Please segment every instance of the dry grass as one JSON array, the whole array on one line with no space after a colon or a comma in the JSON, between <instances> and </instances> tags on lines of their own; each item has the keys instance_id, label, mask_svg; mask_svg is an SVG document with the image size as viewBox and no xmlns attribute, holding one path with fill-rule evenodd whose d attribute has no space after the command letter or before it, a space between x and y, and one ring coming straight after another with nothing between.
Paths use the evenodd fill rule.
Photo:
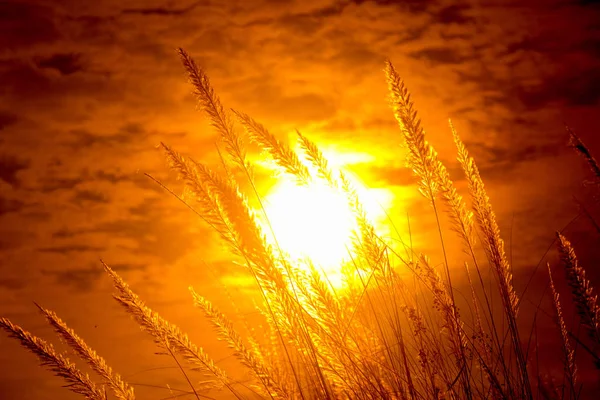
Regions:
<instances>
[{"instance_id":1,"label":"dry grass","mask_svg":"<svg viewBox=\"0 0 600 400\"><path fill-rule=\"evenodd\" d=\"M577 153L581 155L587 163L590 169L594 175L594 182L599 185L600 181L600 166L588 147L584 143L578 135L574 133L571 129L567 127L567 131L569 135L569 145L577 151Z\"/></svg>"},{"instance_id":2,"label":"dry grass","mask_svg":"<svg viewBox=\"0 0 600 400\"><path fill-rule=\"evenodd\" d=\"M575 361L575 355L571 345L566 324L564 319L560 302L560 296L555 287L549 263L547 266L550 280L550 288L551 288L553 304L555 309L557 324L559 328L563 353L563 361L566 378L568 379L569 389L572 395L576 395L577 377L577 367Z\"/></svg>"},{"instance_id":3,"label":"dry grass","mask_svg":"<svg viewBox=\"0 0 600 400\"><path fill-rule=\"evenodd\" d=\"M563 264L566 270L568 282L572 290L574 300L583 325L587 328L590 337L596 344L600 344L600 308L597 303L598 303L597 295L594 294L594 290L590 282L586 277L585 270L580 266L574 249L569 241L561 234L557 233L559 245L559 250Z\"/></svg>"},{"instance_id":4,"label":"dry grass","mask_svg":"<svg viewBox=\"0 0 600 400\"><path fill-rule=\"evenodd\" d=\"M5 318L0 318L0 327L7 331L8 335L20 341L21 345L37 356L40 361L42 366L45 366L57 375L65 380L69 389L74 392L83 395L85 398L93 400L106 400L106 394L92 381L88 375L83 373L72 363L63 354L57 353L53 346L42 339L35 336Z\"/></svg>"},{"instance_id":5,"label":"dry grass","mask_svg":"<svg viewBox=\"0 0 600 400\"><path fill-rule=\"evenodd\" d=\"M468 182L470 207L456 189L447 170L427 138L407 88L390 61L385 65L391 104L400 127L401 139L408 151L407 165L415 174L419 190L431 205L438 224L438 233L444 260L439 271L426 256L409 250L406 258L379 236L356 191L344 173L333 169L315 143L298 131L301 156L248 115L224 108L204 72L183 49L178 51L201 108L220 137L227 157L222 159L222 172L189 158L162 144L167 160L186 185L186 205L216 231L238 262L251 274L262 297L261 312L267 335L243 337L230 320L205 298L190 288L193 302L213 325L218 338L225 342L251 377L251 383L236 382L179 328L150 309L109 266L103 264L116 289L115 299L174 361L191 388L188 394L198 399L215 390L225 390L234 398L299 399L522 399L545 398L575 399L585 392L577 378L576 357L571 341L592 343L586 347L597 361L593 345L600 345L600 310L597 299L568 239L558 233L559 249L579 315L590 337L579 340L567 326L553 279L549 279L562 351L563 376L544 377L533 362L518 327L519 298L513 286L511 271L496 218L477 166L451 124L459 162ZM271 157L278 168L304 186L322 180L345 195L357 221L350 263L343 266L344 290L334 290L312 261L292 262L278 244L267 241L271 225L260 225L258 215L265 214L244 146L250 140ZM0 326L68 383L71 390L91 399L106 399L109 388L117 399L134 400L134 390L53 312L39 307L52 326L81 359L102 379L97 385L50 345L7 320L0 318ZM470 259L461 276L448 257L440 221L443 206ZM571 140L597 174L597 164L586 146L571 132ZM462 302L460 311L453 280L468 283L470 298ZM484 277L487 267L495 276L495 289ZM248 195L257 197L259 209L251 209ZM252 193L242 193L240 179L248 183ZM486 260L478 260L477 235ZM501 298L501 312L493 308L493 298ZM236 119L244 128L241 134L236 128ZM412 272L408 278L400 270Z\"/></svg>"}]
</instances>

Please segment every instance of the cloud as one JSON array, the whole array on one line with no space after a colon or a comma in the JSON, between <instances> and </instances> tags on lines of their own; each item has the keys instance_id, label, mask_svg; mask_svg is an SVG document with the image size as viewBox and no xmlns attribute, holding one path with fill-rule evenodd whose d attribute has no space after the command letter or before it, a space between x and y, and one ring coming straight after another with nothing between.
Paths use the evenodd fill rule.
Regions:
<instances>
[{"instance_id":1,"label":"cloud","mask_svg":"<svg viewBox=\"0 0 600 400\"><path fill-rule=\"evenodd\" d=\"M19 250L27 246L31 246L31 241L36 239L37 235L33 232L24 231L21 226L14 226L0 225L0 251L6 254L10 254L10 252ZM10 266L6 263L2 263L2 268L7 268ZM6 218L7 214L1 217Z\"/></svg>"},{"instance_id":2,"label":"cloud","mask_svg":"<svg viewBox=\"0 0 600 400\"><path fill-rule=\"evenodd\" d=\"M109 265L111 269L118 272L127 271L137 271L144 270L147 266L146 264L136 263L112 263Z\"/></svg>"},{"instance_id":3,"label":"cloud","mask_svg":"<svg viewBox=\"0 0 600 400\"><path fill-rule=\"evenodd\" d=\"M34 189L44 193L50 193L55 192L61 190L71 190L84 183L85 179L83 177L67 178L55 177L51 176L47 176L39 181L38 186Z\"/></svg>"},{"instance_id":4,"label":"cloud","mask_svg":"<svg viewBox=\"0 0 600 400\"><path fill-rule=\"evenodd\" d=\"M97 191L89 190L77 190L71 199L72 202L80 207L89 205L90 204L109 204L110 201L106 193Z\"/></svg>"},{"instance_id":5,"label":"cloud","mask_svg":"<svg viewBox=\"0 0 600 400\"><path fill-rule=\"evenodd\" d=\"M12 155L0 155L0 179L14 187L18 187L20 185L20 181L18 177L18 172L25 170L30 167L30 162L24 160Z\"/></svg>"},{"instance_id":6,"label":"cloud","mask_svg":"<svg viewBox=\"0 0 600 400\"><path fill-rule=\"evenodd\" d=\"M582 6L587 7L596 8L600 7L600 2L597 0L577 0L576 3Z\"/></svg>"},{"instance_id":7,"label":"cloud","mask_svg":"<svg viewBox=\"0 0 600 400\"><path fill-rule=\"evenodd\" d=\"M34 57L27 59L16 57L11 59L0 60L0 80L3 84L3 98L10 103L14 113L23 114L28 114L29 118L39 121L58 120L64 123L68 119L80 121L91 118L90 110L81 106L81 99L88 98L93 95L94 102L114 102L123 97L123 92L118 85L101 71L96 71L84 68L83 64L78 64L74 61L61 60L51 57L47 59Z\"/></svg>"},{"instance_id":8,"label":"cloud","mask_svg":"<svg viewBox=\"0 0 600 400\"><path fill-rule=\"evenodd\" d=\"M23 209L25 203L22 201L14 199L9 199L2 197L0 197L0 217L5 214L11 213L18 212Z\"/></svg>"},{"instance_id":9,"label":"cloud","mask_svg":"<svg viewBox=\"0 0 600 400\"><path fill-rule=\"evenodd\" d=\"M558 102L562 103L566 106L595 106L600 104L600 69L600 62L597 67L571 68L564 72L548 78L548 81L530 88L519 88L518 93L518 97L525 107L529 109L538 109L552 104Z\"/></svg>"},{"instance_id":10,"label":"cloud","mask_svg":"<svg viewBox=\"0 0 600 400\"><path fill-rule=\"evenodd\" d=\"M81 61L81 53L60 53L58 54L54 54L50 56L37 59L35 63L40 68L44 69L44 68L56 70L62 75L69 75L84 70Z\"/></svg>"},{"instance_id":11,"label":"cloud","mask_svg":"<svg viewBox=\"0 0 600 400\"><path fill-rule=\"evenodd\" d=\"M70 244L52 246L40 249L40 251L57 253L101 251L105 248L95 246L79 245L82 237L105 237L122 244L125 238L127 243L122 245L124 250L138 258L149 259L156 258L163 264L171 264L183 257L191 250L195 248L198 239L203 239L206 246L214 240L207 237L208 227L197 238L185 231L181 224L165 220L166 209L157 206L151 207L142 204L138 210L134 210L127 219L117 219L95 224L89 227L75 228L63 228L55 230L51 235L53 239L67 240ZM188 211L182 206L181 211ZM145 213L139 212L142 210L148 211Z\"/></svg>"},{"instance_id":12,"label":"cloud","mask_svg":"<svg viewBox=\"0 0 600 400\"><path fill-rule=\"evenodd\" d=\"M105 273L100 263L95 264L90 264L89 268L62 270L42 270L43 274L54 278L56 284L69 288L71 288L76 291L83 292L93 289L97 282L103 277Z\"/></svg>"},{"instance_id":13,"label":"cloud","mask_svg":"<svg viewBox=\"0 0 600 400\"><path fill-rule=\"evenodd\" d=\"M17 290L22 289L27 286L27 282L24 280L17 277L4 277L0 278L0 287L9 290Z\"/></svg>"},{"instance_id":14,"label":"cloud","mask_svg":"<svg viewBox=\"0 0 600 400\"><path fill-rule=\"evenodd\" d=\"M75 129L69 132L69 139L65 140L64 144L73 149L83 149L96 146L112 148L123 148L127 146L132 146L140 142L140 139L146 139L147 135L145 128L139 123L130 122L119 129L117 133L107 134L100 132L94 132L84 129Z\"/></svg>"},{"instance_id":15,"label":"cloud","mask_svg":"<svg viewBox=\"0 0 600 400\"><path fill-rule=\"evenodd\" d=\"M351 2L360 5L371 2L379 6L394 6L402 10L407 10L413 13L421 13L427 11L430 7L438 2L437 0L374 0L351 0Z\"/></svg>"},{"instance_id":16,"label":"cloud","mask_svg":"<svg viewBox=\"0 0 600 400\"><path fill-rule=\"evenodd\" d=\"M515 166L527 161L534 161L543 158L555 158L560 155L563 155L572 151L567 146L562 143L554 143L532 144L523 147L503 146L494 146L479 142L473 142L465 141L465 145L473 155L485 161L487 167L492 168L499 168L504 163L503 167Z\"/></svg>"},{"instance_id":17,"label":"cloud","mask_svg":"<svg viewBox=\"0 0 600 400\"><path fill-rule=\"evenodd\" d=\"M151 198L146 198L139 204L135 206L130 207L128 210L130 214L135 217L142 217L150 214L156 211L159 206L158 204L160 200L155 197Z\"/></svg>"},{"instance_id":18,"label":"cloud","mask_svg":"<svg viewBox=\"0 0 600 400\"><path fill-rule=\"evenodd\" d=\"M42 252L51 253L57 253L66 254L74 252L98 252L103 250L103 247L98 247L83 245L75 244L77 245L68 245L48 247L39 248L38 251Z\"/></svg>"},{"instance_id":19,"label":"cloud","mask_svg":"<svg viewBox=\"0 0 600 400\"><path fill-rule=\"evenodd\" d=\"M426 48L412 53L409 55L417 59L424 59L429 61L437 65L450 64L461 64L469 59L468 57L462 56L455 50L443 47L438 48Z\"/></svg>"},{"instance_id":20,"label":"cloud","mask_svg":"<svg viewBox=\"0 0 600 400\"><path fill-rule=\"evenodd\" d=\"M190 4L189 6L180 8L155 7L141 8L127 8L122 10L122 14L137 14L145 16L149 15L168 16L178 16L183 15L191 11L197 7L203 2L197 1Z\"/></svg>"},{"instance_id":21,"label":"cloud","mask_svg":"<svg viewBox=\"0 0 600 400\"><path fill-rule=\"evenodd\" d=\"M51 7L38 4L21 2L5 1L0 4L0 48L14 50L34 45L47 44L55 42L62 38L56 23L55 15Z\"/></svg>"},{"instance_id":22,"label":"cloud","mask_svg":"<svg viewBox=\"0 0 600 400\"><path fill-rule=\"evenodd\" d=\"M472 24L476 21L476 17L465 15L465 12L472 11L472 7L467 3L461 4L455 4L448 6L444 7L438 11L434 15L434 20L439 23L444 24L460 24L458 25Z\"/></svg>"},{"instance_id":23,"label":"cloud","mask_svg":"<svg viewBox=\"0 0 600 400\"><path fill-rule=\"evenodd\" d=\"M1 130L14 124L18 122L19 119L17 115L11 112L4 110L0 110L0 130Z\"/></svg>"},{"instance_id":24,"label":"cloud","mask_svg":"<svg viewBox=\"0 0 600 400\"><path fill-rule=\"evenodd\" d=\"M275 20L268 22L273 22L282 29L284 29L292 34L305 35L309 35L325 27L327 23L332 17L340 15L343 11L345 6L342 2L332 4L328 4L306 11L294 12L286 13Z\"/></svg>"},{"instance_id":25,"label":"cloud","mask_svg":"<svg viewBox=\"0 0 600 400\"><path fill-rule=\"evenodd\" d=\"M94 289L101 279L105 277L105 272L103 267L99 261L94 262L90 262L86 268L82 268L66 270L58 270L42 269L43 274L54 278L56 284L73 290L79 292L85 292ZM145 270L148 265L136 263L110 263L110 268L117 272L128 272L133 271L140 272ZM3 283L0 280L0 285Z\"/></svg>"}]
</instances>

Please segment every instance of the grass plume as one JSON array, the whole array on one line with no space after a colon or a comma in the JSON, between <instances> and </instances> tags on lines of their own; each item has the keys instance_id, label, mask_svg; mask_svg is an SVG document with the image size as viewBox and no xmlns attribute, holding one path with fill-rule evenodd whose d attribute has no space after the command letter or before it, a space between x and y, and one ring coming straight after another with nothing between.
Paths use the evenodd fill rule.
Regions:
<instances>
[{"instance_id":1,"label":"grass plume","mask_svg":"<svg viewBox=\"0 0 600 400\"><path fill-rule=\"evenodd\" d=\"M0 327L6 331L11 337L19 341L22 345L39 358L41 365L46 367L57 376L63 378L66 383L66 387L73 392L81 395L90 400L107 400L105 392L100 388L90 379L88 375L82 372L62 354L58 353L53 346L42 339L37 337L5 318L0 318Z\"/></svg>"},{"instance_id":2,"label":"grass plume","mask_svg":"<svg viewBox=\"0 0 600 400\"><path fill-rule=\"evenodd\" d=\"M580 266L574 249L568 239L557 231L559 253L567 275L567 280L571 288L574 301L583 324L586 328L591 339L598 345L600 345L600 308L598 305L598 299L590 282L586 277L585 270Z\"/></svg>"}]
</instances>

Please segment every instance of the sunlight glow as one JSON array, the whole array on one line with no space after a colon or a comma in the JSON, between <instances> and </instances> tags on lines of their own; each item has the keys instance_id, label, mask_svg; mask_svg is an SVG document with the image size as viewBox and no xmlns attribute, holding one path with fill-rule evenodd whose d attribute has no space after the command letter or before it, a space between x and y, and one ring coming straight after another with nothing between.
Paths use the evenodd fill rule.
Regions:
<instances>
[{"instance_id":1,"label":"sunlight glow","mask_svg":"<svg viewBox=\"0 0 600 400\"><path fill-rule=\"evenodd\" d=\"M288 253L293 261L309 257L318 269L322 271L331 284L338 288L342 286L341 266L350 260L349 251L352 247L352 232L356 227L355 218L347 203L346 196L331 188L325 183L319 182L313 183L309 186L299 186L290 179L282 177L281 181L275 186L265 200L265 209L279 245L284 252ZM386 206L389 199L379 193L376 199L367 195L367 190L355 180L352 179L370 219L374 221L381 220L382 212L379 205Z\"/></svg>"},{"instance_id":2,"label":"sunlight glow","mask_svg":"<svg viewBox=\"0 0 600 400\"><path fill-rule=\"evenodd\" d=\"M354 228L354 219L344 196L336 192L323 183L314 183L307 187L298 186L293 182L282 180L267 198L266 210L278 242L284 251L288 252L293 259L308 257L326 270L328 277L332 274L339 272L339 265L348 255L347 247L351 248L351 233Z\"/></svg>"}]
</instances>

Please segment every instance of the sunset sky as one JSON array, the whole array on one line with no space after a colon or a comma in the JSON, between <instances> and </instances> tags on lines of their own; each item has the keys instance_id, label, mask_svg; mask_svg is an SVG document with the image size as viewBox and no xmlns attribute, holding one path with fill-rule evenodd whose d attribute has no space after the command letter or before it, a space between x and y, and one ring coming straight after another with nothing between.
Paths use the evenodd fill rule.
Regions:
<instances>
[{"instance_id":1,"label":"sunset sky","mask_svg":"<svg viewBox=\"0 0 600 400\"><path fill-rule=\"evenodd\" d=\"M33 301L55 311L132 383L185 386L150 368L172 365L166 357L153 355L157 349L111 298L112 286L98 259L103 258L152 307L185 330L226 368L236 366L193 305L187 289L190 285L238 321L233 301L250 292L244 271L230 262L215 234L178 201L145 176L146 172L178 191L182 190L157 146L161 141L196 159L214 165L218 160L215 145L219 138L199 111L175 49L183 47L205 70L225 107L248 113L284 141L294 143L296 129L322 146L323 150L370 188L389 194L389 211L402 236L406 235L408 214L415 248L431 255L435 264L441 263L438 234L428 204L418 193L412 173L405 167L401 135L387 100L384 60L389 59L405 80L430 139L463 195L467 187L458 165L447 118L451 118L479 167L513 262L516 290L521 293L555 234L580 212L573 196L600 214L583 182L591 177L582 159L567 147L566 124L600 155L600 6L597 1L537 0L315 0L131 1L131 0L0 1L0 314L58 344ZM37 366L37 360L2 332L0 339L0 397L4 399L65 399L78 398L60 387L63 382ZM587 263L598 259L598 237L583 217L565 231ZM536 304L548 278L543 267L534 276L528 295ZM546 259L555 268L559 289L565 289L564 277L552 252ZM241 313L254 313L252 303L237 304ZM600 289L600 273L592 267L588 273ZM168 391L152 389L150 398L168 397Z\"/></svg>"}]
</instances>

